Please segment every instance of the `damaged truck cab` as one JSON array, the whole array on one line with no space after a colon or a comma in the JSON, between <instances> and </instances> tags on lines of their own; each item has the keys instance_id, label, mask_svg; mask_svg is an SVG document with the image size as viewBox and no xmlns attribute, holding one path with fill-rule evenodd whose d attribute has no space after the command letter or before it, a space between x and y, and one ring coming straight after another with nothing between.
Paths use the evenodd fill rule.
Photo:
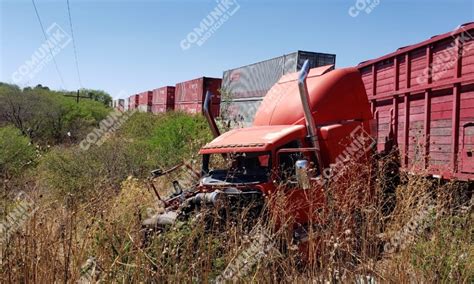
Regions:
<instances>
[{"instance_id":1,"label":"damaged truck cab","mask_svg":"<svg viewBox=\"0 0 474 284\"><path fill-rule=\"evenodd\" d=\"M237 129L221 134L209 110L209 104L212 96L209 92L203 109L215 138L200 150L202 157L202 175L197 186L186 193L179 193L181 205L174 204L171 209L181 211L177 214L168 212L155 220L158 224L169 223L169 217L173 218L190 208L189 204L203 204L214 205L225 199L229 203L244 206L250 202L264 203L276 193L281 191L288 205L287 210L297 224L307 224L317 206L324 207L325 200L322 194L326 181L330 180L336 166L353 152L357 152L351 144L364 148L363 154L355 159L367 161L370 154L372 114L360 73L356 68L335 69L332 65L309 70L307 61L301 71L283 76L266 95L257 112L252 127Z\"/></svg>"},{"instance_id":2,"label":"damaged truck cab","mask_svg":"<svg viewBox=\"0 0 474 284\"><path fill-rule=\"evenodd\" d=\"M355 67L335 70L332 65L309 70L306 62L301 72L285 75L271 89L266 95L257 112L252 127L236 129L220 135L212 117L206 111L206 116L216 138L201 149L200 153L203 157L203 176L199 185L207 191L222 190L222 187L235 187L231 194L238 192L244 196L248 193L268 197L279 190L284 190L296 222L302 224L308 222L308 212L310 204L324 203L321 192L327 179L331 178L335 166L349 155L351 150L356 151L351 144L355 144L361 154L355 159L367 161L371 151L373 130L371 129L372 115L364 86L359 72ZM223 160L222 156L226 157L227 165L219 167L213 164L214 160Z\"/></svg>"}]
</instances>

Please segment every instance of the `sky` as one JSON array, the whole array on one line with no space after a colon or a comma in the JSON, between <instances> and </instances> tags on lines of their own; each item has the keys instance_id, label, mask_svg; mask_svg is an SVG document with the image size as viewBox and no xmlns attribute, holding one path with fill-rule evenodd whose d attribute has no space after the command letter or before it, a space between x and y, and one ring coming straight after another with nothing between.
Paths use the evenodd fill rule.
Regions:
<instances>
[{"instance_id":1,"label":"sky","mask_svg":"<svg viewBox=\"0 0 474 284\"><path fill-rule=\"evenodd\" d=\"M0 0L0 82L16 83L22 87L41 84L54 89L76 90L81 87L104 90L114 97L126 97L132 94L204 76L221 78L223 71L300 50L337 54L336 67L354 66L363 61L381 56L394 51L399 47L416 43L438 34L449 32L461 24L474 21L474 0L304 0L155 0L137 1L127 0L69 0L72 23L71 31L66 0L34 0L46 34L46 41L36 15L32 0ZM45 43L53 47L50 53L44 47ZM77 66L75 59L74 44L77 56Z\"/></svg>"}]
</instances>

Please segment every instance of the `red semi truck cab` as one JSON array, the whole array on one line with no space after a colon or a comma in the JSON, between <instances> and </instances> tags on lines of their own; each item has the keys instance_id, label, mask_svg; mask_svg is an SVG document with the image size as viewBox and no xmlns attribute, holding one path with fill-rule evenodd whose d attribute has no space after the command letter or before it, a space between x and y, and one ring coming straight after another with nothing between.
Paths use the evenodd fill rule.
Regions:
<instances>
[{"instance_id":1,"label":"red semi truck cab","mask_svg":"<svg viewBox=\"0 0 474 284\"><path fill-rule=\"evenodd\" d=\"M200 207L215 207L225 220L230 208L234 212L242 209L254 216L259 216L267 204L270 211L277 210L273 219L278 227L284 219L291 218L294 234L313 224L322 224L325 213L330 214L328 199L337 200L330 203L337 208L346 205L354 212L363 205L362 198L370 197L372 187L368 184L355 190L343 186L335 190L326 190L329 182L333 182L337 177L354 175L345 163L349 161L361 165L371 166L371 159L376 142L372 137L376 131L371 128L373 121L369 103L360 73L356 68L334 69L333 65L309 69L307 61L300 72L285 75L270 89L259 108L252 127L231 130L221 135L212 114L212 95L208 91L203 109L215 139L201 148L202 167L198 184L184 191L178 181L174 181L175 193L167 199L163 200L166 210L144 221L145 232L164 229L168 225L174 224L177 219L185 220ZM278 210L278 205L272 201L283 193L285 210ZM165 172L158 170L152 172L156 178L176 170L178 166Z\"/></svg>"},{"instance_id":2,"label":"red semi truck cab","mask_svg":"<svg viewBox=\"0 0 474 284\"><path fill-rule=\"evenodd\" d=\"M308 222L308 205L324 201L321 192L324 186L324 181L331 177L337 165L346 159L369 160L374 143L371 126L372 116L365 89L359 72L355 67L335 70L332 65L308 70L303 67L300 74L294 73L283 76L268 92L257 112L252 127L235 129L221 135L214 128L215 139L203 147L199 152L203 157L203 176L200 181L199 189L207 194L214 193L214 199L219 195L270 196L278 190L286 190L290 203L294 205L292 214L296 222L302 224Z\"/></svg>"}]
</instances>

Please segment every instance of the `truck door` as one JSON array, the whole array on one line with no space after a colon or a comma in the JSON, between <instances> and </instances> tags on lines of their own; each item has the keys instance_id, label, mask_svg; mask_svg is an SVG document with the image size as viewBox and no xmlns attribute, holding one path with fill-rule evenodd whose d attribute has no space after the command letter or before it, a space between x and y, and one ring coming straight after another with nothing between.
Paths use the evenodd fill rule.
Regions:
<instances>
[{"instance_id":1,"label":"truck door","mask_svg":"<svg viewBox=\"0 0 474 284\"><path fill-rule=\"evenodd\" d=\"M305 224L312 220L314 221L319 216L316 211L324 205L322 186L317 186L316 182L311 180L311 187L307 189L300 188L296 176L296 167L295 165L298 160L305 159L311 164L312 173L310 176L318 175L315 169L317 161L315 160L314 149L312 148L300 148L301 144L295 142L286 145L277 151L277 164L279 168L279 184L278 186L284 190L286 197L287 204L285 213L292 217L296 223Z\"/></svg>"},{"instance_id":2,"label":"truck door","mask_svg":"<svg viewBox=\"0 0 474 284\"><path fill-rule=\"evenodd\" d=\"M474 123L472 122L464 125L463 130L463 140L461 150L461 172L466 173L474 173Z\"/></svg>"}]
</instances>

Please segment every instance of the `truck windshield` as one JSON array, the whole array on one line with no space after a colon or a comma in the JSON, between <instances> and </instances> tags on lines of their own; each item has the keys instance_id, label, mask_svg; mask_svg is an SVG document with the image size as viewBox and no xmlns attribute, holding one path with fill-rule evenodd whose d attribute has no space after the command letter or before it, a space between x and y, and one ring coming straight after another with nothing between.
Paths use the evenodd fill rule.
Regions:
<instances>
[{"instance_id":1,"label":"truck windshield","mask_svg":"<svg viewBox=\"0 0 474 284\"><path fill-rule=\"evenodd\" d=\"M206 183L219 183L223 182L228 183L235 183L239 184L244 183L259 183L268 181L271 170L271 157L270 153L228 153L226 159L220 154L204 155L203 160L203 172L205 176L204 181Z\"/></svg>"}]
</instances>

